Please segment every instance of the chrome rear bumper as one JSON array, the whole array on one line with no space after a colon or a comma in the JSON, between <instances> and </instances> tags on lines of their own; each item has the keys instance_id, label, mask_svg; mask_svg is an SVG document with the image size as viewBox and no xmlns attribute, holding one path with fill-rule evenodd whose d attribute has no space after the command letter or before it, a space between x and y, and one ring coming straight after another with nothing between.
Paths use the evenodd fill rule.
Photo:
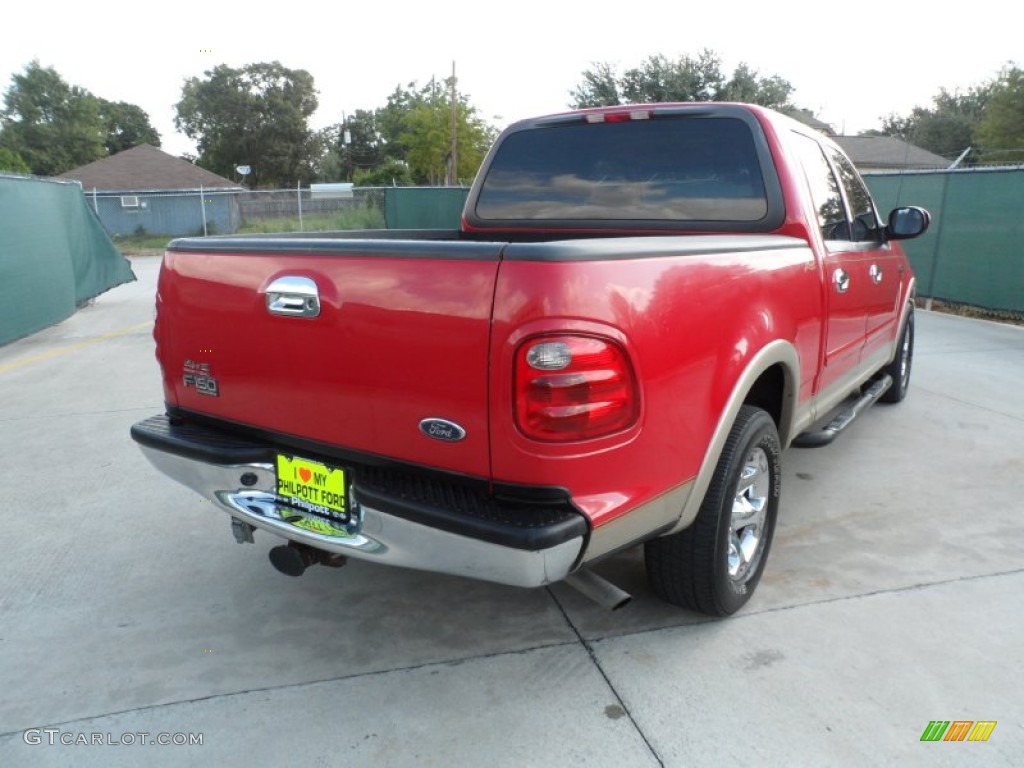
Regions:
<instances>
[{"instance_id":1,"label":"chrome rear bumper","mask_svg":"<svg viewBox=\"0 0 1024 768\"><path fill-rule=\"evenodd\" d=\"M359 500L358 480L352 490L355 512L354 519L344 535L327 535L300 528L287 521L291 508L278 503L275 493L276 478L273 464L258 462L219 464L141 439L137 431L147 423L141 421L132 432L146 458L160 471L212 501L236 519L277 536L326 551L373 562L455 575L521 587L536 587L562 580L574 569L585 542L585 529L570 537L556 537L549 545L535 548L502 544L424 524Z\"/></svg>"}]
</instances>

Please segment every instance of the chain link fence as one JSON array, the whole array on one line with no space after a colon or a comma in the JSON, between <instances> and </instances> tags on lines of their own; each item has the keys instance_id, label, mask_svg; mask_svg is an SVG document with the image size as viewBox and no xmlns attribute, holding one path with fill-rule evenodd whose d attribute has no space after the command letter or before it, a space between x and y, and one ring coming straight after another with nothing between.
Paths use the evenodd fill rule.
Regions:
<instances>
[{"instance_id":1,"label":"chain link fence","mask_svg":"<svg viewBox=\"0 0 1024 768\"><path fill-rule=\"evenodd\" d=\"M386 224L384 210L385 188L354 188L350 185L315 185L287 190L201 189L196 190L111 192L85 191L87 200L109 233L116 236L166 236L170 237L246 233L299 232L384 228Z\"/></svg>"},{"instance_id":2,"label":"chain link fence","mask_svg":"<svg viewBox=\"0 0 1024 768\"><path fill-rule=\"evenodd\" d=\"M926 206L933 214L933 225L926 235L905 245L917 276L920 296L1020 315L1024 310L1024 217L1020 216L1024 193L1024 166L965 168L939 171L867 172L864 176L883 214L897 205L916 204ZM409 187L354 188L350 185L333 184L282 190L217 189L182 192L85 193L109 233L120 236L149 235L173 237L193 235L334 231L365 229L457 229L467 188Z\"/></svg>"},{"instance_id":3,"label":"chain link fence","mask_svg":"<svg viewBox=\"0 0 1024 768\"><path fill-rule=\"evenodd\" d=\"M385 228L385 188L354 188L349 185L315 185L311 188L298 188L294 190L252 191L236 193L232 199L237 209L238 223L236 233L304 232Z\"/></svg>"}]
</instances>

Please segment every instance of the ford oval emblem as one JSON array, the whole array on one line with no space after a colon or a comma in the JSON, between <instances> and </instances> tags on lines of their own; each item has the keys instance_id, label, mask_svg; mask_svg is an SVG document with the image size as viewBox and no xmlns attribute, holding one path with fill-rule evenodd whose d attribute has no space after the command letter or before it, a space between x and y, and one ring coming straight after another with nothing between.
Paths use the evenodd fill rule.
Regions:
<instances>
[{"instance_id":1,"label":"ford oval emblem","mask_svg":"<svg viewBox=\"0 0 1024 768\"><path fill-rule=\"evenodd\" d=\"M438 418L428 418L423 420L419 424L419 428L422 433L430 438L446 442L457 442L463 440L466 436L466 430L461 426L451 421Z\"/></svg>"}]
</instances>

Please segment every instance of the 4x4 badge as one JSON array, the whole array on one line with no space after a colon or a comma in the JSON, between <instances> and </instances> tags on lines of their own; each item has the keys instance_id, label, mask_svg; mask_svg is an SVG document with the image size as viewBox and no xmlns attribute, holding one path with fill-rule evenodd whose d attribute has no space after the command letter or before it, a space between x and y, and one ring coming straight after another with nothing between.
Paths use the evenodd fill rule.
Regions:
<instances>
[{"instance_id":1,"label":"4x4 badge","mask_svg":"<svg viewBox=\"0 0 1024 768\"><path fill-rule=\"evenodd\" d=\"M219 387L216 379L212 376L209 363L194 361L190 359L185 361L183 368L183 387L188 388L195 388L198 393L209 396L219 397Z\"/></svg>"}]
</instances>

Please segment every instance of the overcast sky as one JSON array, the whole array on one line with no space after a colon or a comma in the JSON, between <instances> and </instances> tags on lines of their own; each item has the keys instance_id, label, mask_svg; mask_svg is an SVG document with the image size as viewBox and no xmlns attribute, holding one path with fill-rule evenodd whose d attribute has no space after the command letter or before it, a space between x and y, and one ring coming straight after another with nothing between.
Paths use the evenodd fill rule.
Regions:
<instances>
[{"instance_id":1,"label":"overcast sky","mask_svg":"<svg viewBox=\"0 0 1024 768\"><path fill-rule=\"evenodd\" d=\"M928 105L940 88L966 88L992 78L1011 60L1024 65L1024 38L1015 6L984 0L955 5L938 2L862 0L858 2L715 0L708 2L562 2L530 0L383 2L220 3L213 0L166 3L89 3L58 1L17 3L4 10L4 30L0 34L0 81L4 90L33 57L101 98L140 105L162 137L164 149L174 154L195 151L190 141L173 130L174 109L184 80L222 63L234 66L277 60L288 68L309 70L316 82L320 106L312 121L315 129L341 121L343 111L381 107L397 84L447 77L455 60L459 86L486 119L500 127L511 120L565 109L583 70L598 60L629 67L658 52L672 58L710 48L722 56L728 74L742 60L764 75L779 75L796 87L792 100L848 134L880 126L882 116Z\"/></svg>"}]
</instances>

